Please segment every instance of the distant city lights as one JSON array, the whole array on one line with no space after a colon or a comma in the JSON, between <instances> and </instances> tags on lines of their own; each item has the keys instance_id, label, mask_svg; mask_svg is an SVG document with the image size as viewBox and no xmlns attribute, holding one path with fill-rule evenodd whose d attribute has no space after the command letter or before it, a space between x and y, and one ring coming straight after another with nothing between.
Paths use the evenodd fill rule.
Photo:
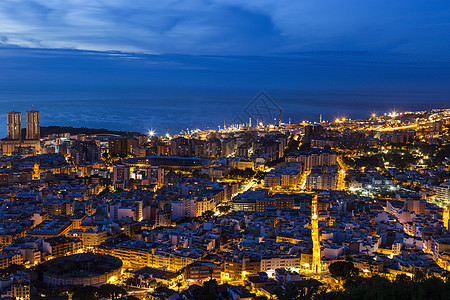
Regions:
<instances>
[{"instance_id":1,"label":"distant city lights","mask_svg":"<svg viewBox=\"0 0 450 300\"><path fill-rule=\"evenodd\" d=\"M344 118L337 118L335 119L335 123L342 123L347 121L347 118L343 117Z\"/></svg>"},{"instance_id":2,"label":"distant city lights","mask_svg":"<svg viewBox=\"0 0 450 300\"><path fill-rule=\"evenodd\" d=\"M396 117L400 115L395 111L393 111L389 113L388 116L391 117Z\"/></svg>"}]
</instances>

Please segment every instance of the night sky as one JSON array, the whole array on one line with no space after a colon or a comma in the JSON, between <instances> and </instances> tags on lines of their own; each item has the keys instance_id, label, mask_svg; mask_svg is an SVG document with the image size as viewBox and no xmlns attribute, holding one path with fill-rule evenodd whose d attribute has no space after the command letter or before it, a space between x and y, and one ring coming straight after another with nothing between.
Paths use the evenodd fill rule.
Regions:
<instances>
[{"instance_id":1,"label":"night sky","mask_svg":"<svg viewBox=\"0 0 450 300\"><path fill-rule=\"evenodd\" d=\"M450 104L450 1L392 0L363 1L359 0L346 1L224 0L157 0L68 0L64 1L48 0L23 1L17 0L1 0L0 5L0 91L21 91L79 89L84 90L105 88L122 90L140 88L192 91L205 89L234 91L251 90L251 94L264 90L274 93L278 91L397 91L411 93L439 93L439 106ZM366 101L363 96L356 101Z\"/></svg>"}]
</instances>

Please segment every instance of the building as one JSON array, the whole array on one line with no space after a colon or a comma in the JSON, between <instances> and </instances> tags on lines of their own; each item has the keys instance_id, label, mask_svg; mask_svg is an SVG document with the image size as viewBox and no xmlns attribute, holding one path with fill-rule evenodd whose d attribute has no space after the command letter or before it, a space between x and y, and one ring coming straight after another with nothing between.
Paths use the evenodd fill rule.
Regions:
<instances>
[{"instance_id":1,"label":"building","mask_svg":"<svg viewBox=\"0 0 450 300\"><path fill-rule=\"evenodd\" d=\"M15 299L20 300L29 300L30 298L30 282L27 280L21 279L19 279L12 282L11 287L11 297L15 297Z\"/></svg>"},{"instance_id":2,"label":"building","mask_svg":"<svg viewBox=\"0 0 450 300\"><path fill-rule=\"evenodd\" d=\"M421 199L408 199L407 201L406 199L405 207L408 211L417 213L416 214L416 215L423 214L425 214L426 205L426 201Z\"/></svg>"},{"instance_id":3,"label":"building","mask_svg":"<svg viewBox=\"0 0 450 300\"><path fill-rule=\"evenodd\" d=\"M95 247L95 252L98 253L108 254L119 258L123 261L124 267L136 269L147 266L158 268L163 268L167 270L176 271L180 270L190 264L200 259L202 252L198 249L186 248L170 249L161 247L161 244L132 239L111 247L105 243Z\"/></svg>"},{"instance_id":4,"label":"building","mask_svg":"<svg viewBox=\"0 0 450 300\"><path fill-rule=\"evenodd\" d=\"M118 165L113 167L113 182L115 189L116 189L120 188L125 189L129 187L130 173L130 169L128 166L124 165Z\"/></svg>"},{"instance_id":5,"label":"building","mask_svg":"<svg viewBox=\"0 0 450 300\"><path fill-rule=\"evenodd\" d=\"M280 268L283 269L288 269L296 271L300 270L301 261L301 257L278 255L270 256L269 255L261 258L261 272L266 272L269 277L275 277L275 270Z\"/></svg>"},{"instance_id":6,"label":"building","mask_svg":"<svg viewBox=\"0 0 450 300\"><path fill-rule=\"evenodd\" d=\"M139 287L144 287L149 288L152 281L156 281L166 285L170 285L175 281L178 276L177 272L161 269L145 266L129 273L135 278L137 277L139 280Z\"/></svg>"},{"instance_id":7,"label":"building","mask_svg":"<svg viewBox=\"0 0 450 300\"><path fill-rule=\"evenodd\" d=\"M260 271L261 265L261 261L259 257L253 256L251 257L240 257L242 258L234 257L228 257L224 262L224 268L223 273L221 277L227 280L244 280L248 276L256 275Z\"/></svg>"},{"instance_id":8,"label":"building","mask_svg":"<svg viewBox=\"0 0 450 300\"><path fill-rule=\"evenodd\" d=\"M204 211L200 209L198 211L197 209L197 199L195 198L184 198L176 201L172 201L171 204L172 220L174 220L187 217L188 218L193 218L198 216L197 212ZM200 201L202 203L206 201ZM205 211L207 210L209 209L205 209Z\"/></svg>"},{"instance_id":9,"label":"building","mask_svg":"<svg viewBox=\"0 0 450 300\"><path fill-rule=\"evenodd\" d=\"M192 153L192 141L188 139L186 139L182 137L178 137L173 139L170 141L170 151L172 155L181 156L190 156Z\"/></svg>"},{"instance_id":10,"label":"building","mask_svg":"<svg viewBox=\"0 0 450 300\"><path fill-rule=\"evenodd\" d=\"M39 140L40 138L40 115L39 111L27 111L26 114L26 139L33 140Z\"/></svg>"},{"instance_id":11,"label":"building","mask_svg":"<svg viewBox=\"0 0 450 300\"><path fill-rule=\"evenodd\" d=\"M28 235L35 237L42 238L49 238L67 234L71 230L73 229L72 221L66 217L57 218L46 220L42 222L30 231L28 231Z\"/></svg>"},{"instance_id":12,"label":"building","mask_svg":"<svg viewBox=\"0 0 450 300\"><path fill-rule=\"evenodd\" d=\"M56 236L58 237L47 238L43 240L42 245L42 250L50 254L53 258L74 254L82 250L83 249L81 240L78 238L74 238L63 236Z\"/></svg>"},{"instance_id":13,"label":"building","mask_svg":"<svg viewBox=\"0 0 450 300\"><path fill-rule=\"evenodd\" d=\"M201 284L205 281L207 281L210 279L214 279L218 281L221 279L221 271L222 269L220 265L214 263L199 261L197 261L185 267L185 280L190 283L195 284Z\"/></svg>"},{"instance_id":14,"label":"building","mask_svg":"<svg viewBox=\"0 0 450 300\"><path fill-rule=\"evenodd\" d=\"M275 287L277 283L274 279L268 277L268 276L269 275L264 272L258 272L257 275L251 276L250 276L246 279L246 283L248 283L252 288L256 289L260 293L265 294L260 290L266 287ZM269 298L272 299L272 297Z\"/></svg>"},{"instance_id":15,"label":"building","mask_svg":"<svg viewBox=\"0 0 450 300\"><path fill-rule=\"evenodd\" d=\"M450 204L450 181L443 183L436 188L436 201L443 203Z\"/></svg>"},{"instance_id":16,"label":"building","mask_svg":"<svg viewBox=\"0 0 450 300\"><path fill-rule=\"evenodd\" d=\"M276 209L290 209L294 208L295 200L288 195L279 194L275 194L269 197L267 189L260 189L262 190L248 191L243 193L236 197L230 202L231 206L234 211L250 211L265 212L269 206Z\"/></svg>"},{"instance_id":17,"label":"building","mask_svg":"<svg viewBox=\"0 0 450 300\"><path fill-rule=\"evenodd\" d=\"M77 140L72 143L70 151L73 161L77 165L93 163L101 161L101 153L100 148L95 141L79 141Z\"/></svg>"},{"instance_id":18,"label":"building","mask_svg":"<svg viewBox=\"0 0 450 300\"><path fill-rule=\"evenodd\" d=\"M141 221L143 214L143 202L138 200L134 201L130 200L131 201L116 201L109 204L109 215L112 220L116 221L121 220L125 218L129 218L135 221Z\"/></svg>"},{"instance_id":19,"label":"building","mask_svg":"<svg viewBox=\"0 0 450 300\"><path fill-rule=\"evenodd\" d=\"M90 285L99 286L120 277L122 273L122 262L119 258L108 255L95 254L91 253L82 253L53 259L41 264L43 272L44 282L47 284L55 286L59 285L63 286L74 285Z\"/></svg>"},{"instance_id":20,"label":"building","mask_svg":"<svg viewBox=\"0 0 450 300\"><path fill-rule=\"evenodd\" d=\"M0 143L1 152L5 155L12 155L31 156L41 152L41 145L39 140L21 140L19 139L15 140L9 139L1 140Z\"/></svg>"},{"instance_id":21,"label":"building","mask_svg":"<svg viewBox=\"0 0 450 300\"><path fill-rule=\"evenodd\" d=\"M42 209L43 213L47 213L51 216L70 215L73 215L73 202L63 201L62 201L58 199L56 200L51 201L44 203L43 202Z\"/></svg>"},{"instance_id":22,"label":"building","mask_svg":"<svg viewBox=\"0 0 450 300\"><path fill-rule=\"evenodd\" d=\"M21 254L17 251L0 251L0 269L4 269L10 266L11 265L16 264L18 265L23 263L23 258Z\"/></svg>"},{"instance_id":23,"label":"building","mask_svg":"<svg viewBox=\"0 0 450 300\"><path fill-rule=\"evenodd\" d=\"M131 137L113 137L115 138L110 138L108 141L108 150L110 155L118 155L127 156L133 154L135 149L137 149L139 145L139 141L135 138Z\"/></svg>"},{"instance_id":24,"label":"building","mask_svg":"<svg viewBox=\"0 0 450 300\"><path fill-rule=\"evenodd\" d=\"M277 168L273 171L266 173L264 180L264 186L269 188L272 187L293 187L297 186L300 182L301 172L302 172L301 167L295 166L289 166L285 167L281 167Z\"/></svg>"},{"instance_id":25,"label":"building","mask_svg":"<svg viewBox=\"0 0 450 300\"><path fill-rule=\"evenodd\" d=\"M148 185L153 184L160 186L164 184L164 176L165 174L164 169L159 166L150 166L147 170L147 175Z\"/></svg>"},{"instance_id":26,"label":"building","mask_svg":"<svg viewBox=\"0 0 450 300\"><path fill-rule=\"evenodd\" d=\"M82 229L78 229L70 231L68 234L70 237L74 237L81 238L82 244L85 251L93 251L95 247L95 246L99 245L107 240L107 232L108 231L97 228L95 229L89 228L84 230Z\"/></svg>"},{"instance_id":27,"label":"building","mask_svg":"<svg viewBox=\"0 0 450 300\"><path fill-rule=\"evenodd\" d=\"M12 140L21 140L21 114L20 112L16 112L12 111L14 112L7 112L7 139Z\"/></svg>"},{"instance_id":28,"label":"building","mask_svg":"<svg viewBox=\"0 0 450 300\"><path fill-rule=\"evenodd\" d=\"M255 162L254 161L246 160L234 160L230 162L230 164L231 168L243 170L250 169L254 170L255 166Z\"/></svg>"},{"instance_id":29,"label":"building","mask_svg":"<svg viewBox=\"0 0 450 300\"><path fill-rule=\"evenodd\" d=\"M310 170L316 166L335 166L337 163L337 156L336 152L328 150L323 149L321 150L315 150L308 152L292 152L286 156L286 162L302 162L305 170Z\"/></svg>"},{"instance_id":30,"label":"building","mask_svg":"<svg viewBox=\"0 0 450 300\"><path fill-rule=\"evenodd\" d=\"M290 271L283 268L277 268L275 271L275 278L277 282L283 282L285 283L290 282L301 281L303 278L300 274L294 271Z\"/></svg>"},{"instance_id":31,"label":"building","mask_svg":"<svg viewBox=\"0 0 450 300\"><path fill-rule=\"evenodd\" d=\"M335 190L337 185L337 175L334 173L310 173L306 178L306 188L309 190Z\"/></svg>"},{"instance_id":32,"label":"building","mask_svg":"<svg viewBox=\"0 0 450 300\"><path fill-rule=\"evenodd\" d=\"M16 155L27 156L34 155L41 152L41 148L39 138L40 134L39 119L39 112L35 111L27 112L27 134L25 140L22 139L21 124L21 112L7 112L7 139L1 141L0 144L1 151L3 155ZM28 131L34 137L38 138L29 139ZM30 125L33 129L28 129ZM28 124L30 118L30 124Z\"/></svg>"},{"instance_id":33,"label":"building","mask_svg":"<svg viewBox=\"0 0 450 300\"><path fill-rule=\"evenodd\" d=\"M448 236L434 236L432 237L431 238L431 251L434 256L438 258L439 254L447 251L450 251L450 237Z\"/></svg>"}]
</instances>

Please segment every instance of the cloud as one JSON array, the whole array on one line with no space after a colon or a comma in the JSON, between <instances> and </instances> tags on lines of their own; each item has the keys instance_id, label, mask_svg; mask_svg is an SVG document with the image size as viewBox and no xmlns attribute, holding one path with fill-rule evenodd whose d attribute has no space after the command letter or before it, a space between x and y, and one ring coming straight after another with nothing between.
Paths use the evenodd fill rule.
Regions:
<instances>
[{"instance_id":1,"label":"cloud","mask_svg":"<svg viewBox=\"0 0 450 300\"><path fill-rule=\"evenodd\" d=\"M450 47L450 3L446 1L434 1L432 6L429 1L389 0L370 1L352 0L339 1L327 0L318 1L312 0L140 0L1 0L0 5L0 44L34 48L55 48L103 51L114 50L126 52L198 54L219 54L223 55L250 54L262 55L315 50L348 51L395 51L423 55L448 55Z\"/></svg>"}]
</instances>

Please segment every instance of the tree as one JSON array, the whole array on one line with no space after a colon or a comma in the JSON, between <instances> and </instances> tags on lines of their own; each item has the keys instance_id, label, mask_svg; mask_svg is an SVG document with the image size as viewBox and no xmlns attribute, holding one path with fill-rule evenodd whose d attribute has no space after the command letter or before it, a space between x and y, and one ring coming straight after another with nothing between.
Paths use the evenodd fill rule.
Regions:
<instances>
[{"instance_id":1,"label":"tree","mask_svg":"<svg viewBox=\"0 0 450 300\"><path fill-rule=\"evenodd\" d=\"M148 281L150 277L150 275L146 274L143 276L143 278L148 288Z\"/></svg>"},{"instance_id":2,"label":"tree","mask_svg":"<svg viewBox=\"0 0 450 300\"><path fill-rule=\"evenodd\" d=\"M140 286L141 282L138 274L134 274L133 276L134 278L135 284L138 286Z\"/></svg>"},{"instance_id":3,"label":"tree","mask_svg":"<svg viewBox=\"0 0 450 300\"><path fill-rule=\"evenodd\" d=\"M18 271L24 270L25 268L25 266L24 265L12 264L7 267L8 268L0 269L0 275L1 277L5 277L15 273Z\"/></svg>"},{"instance_id":4,"label":"tree","mask_svg":"<svg viewBox=\"0 0 450 300\"><path fill-rule=\"evenodd\" d=\"M154 289L155 288L159 285L158 284L156 280L152 280L149 284L149 287Z\"/></svg>"},{"instance_id":5,"label":"tree","mask_svg":"<svg viewBox=\"0 0 450 300\"><path fill-rule=\"evenodd\" d=\"M134 278L128 277L130 278L127 278L126 282L125 282L127 286L133 286L135 282Z\"/></svg>"},{"instance_id":6,"label":"tree","mask_svg":"<svg viewBox=\"0 0 450 300\"><path fill-rule=\"evenodd\" d=\"M278 300L306 300L312 299L313 295L320 291L321 283L315 280L306 280L308 281L292 282L288 282L281 287L276 291L276 295Z\"/></svg>"},{"instance_id":7,"label":"tree","mask_svg":"<svg viewBox=\"0 0 450 300\"><path fill-rule=\"evenodd\" d=\"M202 219L206 221L208 221L214 216L214 212L210 210L206 210L208 211L204 211L202 214Z\"/></svg>"},{"instance_id":8,"label":"tree","mask_svg":"<svg viewBox=\"0 0 450 300\"><path fill-rule=\"evenodd\" d=\"M92 286L83 286L81 287L77 287L73 290L72 299L75 300L86 300L90 299L95 300L102 298L99 292L99 288Z\"/></svg>"},{"instance_id":9,"label":"tree","mask_svg":"<svg viewBox=\"0 0 450 300\"><path fill-rule=\"evenodd\" d=\"M231 237L225 233L223 233L220 238L220 243L222 244L226 244L230 239L231 241Z\"/></svg>"},{"instance_id":10,"label":"tree","mask_svg":"<svg viewBox=\"0 0 450 300\"><path fill-rule=\"evenodd\" d=\"M363 281L356 285L345 285L345 290L341 291L323 294L318 295L317 299L350 300L356 299L379 300L386 300L393 299L397 300L422 299L450 299L450 285L442 279L432 276L422 275L412 277L400 275L392 282L385 278L378 276L372 276L369 280Z\"/></svg>"},{"instance_id":11,"label":"tree","mask_svg":"<svg viewBox=\"0 0 450 300\"><path fill-rule=\"evenodd\" d=\"M180 293L180 289L182 285L181 281L179 279L176 284L178 292L178 295Z\"/></svg>"},{"instance_id":12,"label":"tree","mask_svg":"<svg viewBox=\"0 0 450 300\"><path fill-rule=\"evenodd\" d=\"M203 287L194 290L193 293L194 299L199 300L214 300L219 299L218 285L216 280L210 280L205 282L204 281Z\"/></svg>"},{"instance_id":13,"label":"tree","mask_svg":"<svg viewBox=\"0 0 450 300\"><path fill-rule=\"evenodd\" d=\"M353 263L351 262L342 261L338 261L331 264L330 263L329 269L331 276L340 281L346 281L355 277L359 275L359 269L355 267Z\"/></svg>"},{"instance_id":14,"label":"tree","mask_svg":"<svg viewBox=\"0 0 450 300\"><path fill-rule=\"evenodd\" d=\"M126 296L127 294L126 290L122 287L116 285L108 284L105 284L101 285L98 292L103 297L114 300L121 297Z\"/></svg>"},{"instance_id":15,"label":"tree","mask_svg":"<svg viewBox=\"0 0 450 300\"><path fill-rule=\"evenodd\" d=\"M231 208L231 206L227 205L221 205L223 206L219 206L218 209L221 214L225 214L229 212Z\"/></svg>"},{"instance_id":16,"label":"tree","mask_svg":"<svg viewBox=\"0 0 450 300\"><path fill-rule=\"evenodd\" d=\"M214 271L213 268L209 268L210 280L214 279L212 278L213 276Z\"/></svg>"}]
</instances>

